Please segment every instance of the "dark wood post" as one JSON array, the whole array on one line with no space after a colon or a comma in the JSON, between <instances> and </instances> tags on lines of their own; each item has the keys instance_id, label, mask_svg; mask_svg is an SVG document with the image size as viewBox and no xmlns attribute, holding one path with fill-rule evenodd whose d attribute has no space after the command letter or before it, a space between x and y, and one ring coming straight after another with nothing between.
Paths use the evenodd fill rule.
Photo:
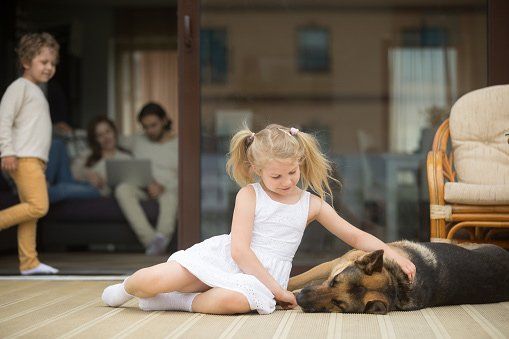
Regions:
<instances>
[{"instance_id":1,"label":"dark wood post","mask_svg":"<svg viewBox=\"0 0 509 339\"><path fill-rule=\"evenodd\" d=\"M505 0L489 0L487 17L488 25L488 85L509 84L509 1Z\"/></svg>"},{"instance_id":2,"label":"dark wood post","mask_svg":"<svg viewBox=\"0 0 509 339\"><path fill-rule=\"evenodd\" d=\"M179 95L179 210L178 233L178 249L186 248L200 240L200 139L201 135L200 126L200 89L199 56L199 0L178 0L178 59L179 77L178 81Z\"/></svg>"}]
</instances>

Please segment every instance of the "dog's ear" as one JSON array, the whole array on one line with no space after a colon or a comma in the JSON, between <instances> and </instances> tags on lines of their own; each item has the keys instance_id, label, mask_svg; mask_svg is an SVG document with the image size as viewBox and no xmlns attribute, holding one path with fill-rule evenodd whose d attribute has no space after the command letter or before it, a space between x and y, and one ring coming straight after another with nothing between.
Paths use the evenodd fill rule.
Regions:
<instances>
[{"instance_id":1,"label":"dog's ear","mask_svg":"<svg viewBox=\"0 0 509 339\"><path fill-rule=\"evenodd\" d=\"M387 304L380 300L372 300L367 303L364 310L364 313L373 314L379 314L383 315L388 313L388 308Z\"/></svg>"},{"instance_id":2,"label":"dog's ear","mask_svg":"<svg viewBox=\"0 0 509 339\"><path fill-rule=\"evenodd\" d=\"M340 274L342 273L339 273L335 275L329 282L328 286L331 288L333 288L340 280Z\"/></svg>"},{"instance_id":3,"label":"dog's ear","mask_svg":"<svg viewBox=\"0 0 509 339\"><path fill-rule=\"evenodd\" d=\"M355 261L356 265L362 269L367 275L371 275L375 272L381 272L383 267L383 256L384 250L376 250L378 251L371 252L366 254Z\"/></svg>"}]
</instances>

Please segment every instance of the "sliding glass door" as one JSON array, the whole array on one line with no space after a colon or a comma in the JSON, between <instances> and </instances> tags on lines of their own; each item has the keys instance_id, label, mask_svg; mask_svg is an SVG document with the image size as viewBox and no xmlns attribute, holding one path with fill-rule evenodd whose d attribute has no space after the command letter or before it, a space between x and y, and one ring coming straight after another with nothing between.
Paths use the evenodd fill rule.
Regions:
<instances>
[{"instance_id":1,"label":"sliding glass door","mask_svg":"<svg viewBox=\"0 0 509 339\"><path fill-rule=\"evenodd\" d=\"M235 1L203 0L190 10L199 13L198 23L182 18L179 26L194 45L199 39L199 74L192 75L200 78L197 101L201 117L192 126L199 126L200 178L198 189L200 198L199 209L187 214L199 213L199 240L229 232L235 197L239 187L226 176L225 167L229 138L245 123L256 132L271 122L293 127L316 134L324 151L335 163L336 177L342 181L342 187L335 187L334 206L339 214L356 226L387 241L402 239L429 240L428 205L424 161L437 125L446 118L451 104L464 93L487 85L487 6L486 1L470 1L467 5L452 1L425 0L408 2L334 1ZM349 247L314 222L308 228L295 260L296 265L306 266L343 254Z\"/></svg>"}]
</instances>

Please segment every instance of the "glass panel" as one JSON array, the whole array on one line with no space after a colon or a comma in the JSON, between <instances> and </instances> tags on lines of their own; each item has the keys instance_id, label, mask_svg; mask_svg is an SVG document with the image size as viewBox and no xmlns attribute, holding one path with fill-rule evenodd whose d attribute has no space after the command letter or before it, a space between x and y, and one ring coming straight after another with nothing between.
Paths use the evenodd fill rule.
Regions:
<instances>
[{"instance_id":1,"label":"glass panel","mask_svg":"<svg viewBox=\"0 0 509 339\"><path fill-rule=\"evenodd\" d=\"M296 127L316 135L323 149L336 165L337 176L342 182L342 189L335 189L334 206L339 214L354 225L387 241L405 239L426 241L429 237L428 198L425 170L425 159L437 127L447 116L450 106L462 94L486 85L487 58L486 47L486 1L472 1L465 5L455 1L428 0L403 2L339 1L322 0L280 1L256 1L202 0L202 30L201 62L202 72L202 179L201 238L229 232L237 186L224 173L229 139L244 123L257 132L271 122ZM309 265L334 257L348 250L347 246L316 223L308 226L294 263Z\"/></svg>"},{"instance_id":2,"label":"glass panel","mask_svg":"<svg viewBox=\"0 0 509 339\"><path fill-rule=\"evenodd\" d=\"M298 62L300 71L314 72L321 71L329 71L329 52L330 48L329 41L329 34L327 30L319 28L309 27L311 28L303 28L298 30Z\"/></svg>"},{"instance_id":3,"label":"glass panel","mask_svg":"<svg viewBox=\"0 0 509 339\"><path fill-rule=\"evenodd\" d=\"M227 70L228 70L227 49L227 35L225 29L202 29L200 36L200 42L201 46L200 53L201 77L201 82L205 84L218 83L222 83L226 82Z\"/></svg>"}]
</instances>

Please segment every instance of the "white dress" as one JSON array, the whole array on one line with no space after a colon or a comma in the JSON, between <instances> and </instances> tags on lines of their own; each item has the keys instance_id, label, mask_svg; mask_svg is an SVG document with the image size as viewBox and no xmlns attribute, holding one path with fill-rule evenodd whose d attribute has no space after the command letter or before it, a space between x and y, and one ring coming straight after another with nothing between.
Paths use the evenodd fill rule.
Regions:
<instances>
[{"instance_id":1,"label":"white dress","mask_svg":"<svg viewBox=\"0 0 509 339\"><path fill-rule=\"evenodd\" d=\"M309 192L303 191L299 201L294 204L284 204L272 200L258 182L252 185L256 193L256 205L251 244L251 248L264 267L281 286L286 289L288 283L294 255L301 241L307 222L310 196ZM261 314L269 314L275 310L275 298L269 289L253 275L243 273L231 257L231 234L226 234L213 237L195 245L186 250L176 252L169 257L168 261L175 261L183 266L204 283L212 287L219 287L239 292L246 296L252 309Z\"/></svg>"}]
</instances>

